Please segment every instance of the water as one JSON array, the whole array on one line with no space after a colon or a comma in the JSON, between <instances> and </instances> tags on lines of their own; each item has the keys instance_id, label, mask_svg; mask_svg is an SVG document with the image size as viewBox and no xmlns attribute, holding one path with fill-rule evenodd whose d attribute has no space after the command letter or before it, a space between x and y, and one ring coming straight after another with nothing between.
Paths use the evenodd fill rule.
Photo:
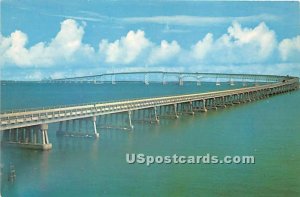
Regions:
<instances>
[{"instance_id":1,"label":"water","mask_svg":"<svg viewBox=\"0 0 300 197\"><path fill-rule=\"evenodd\" d=\"M50 125L49 133L49 139L53 146L52 151L37 151L21 149L2 148L1 162L3 165L1 181L1 190L2 196L26 196L30 197L51 196L224 196L300 196L300 147L299 138L300 124L299 119L300 111L300 91L288 94L280 95L267 99L191 116L182 116L176 120L161 120L160 125L136 124L134 131L108 130L101 130L101 136L99 140L82 138L59 137L55 136L56 124ZM1 99L2 110L8 110L20 108L37 107L80 103L176 94L202 92L218 89L241 87L241 84L231 87L227 85L216 86L211 83L199 86L194 83L187 83L182 87L172 84L164 86L160 84L151 84L147 86L140 84L95 85L91 84L51 84L15 83L2 86L1 93ZM219 156L232 155L254 155L256 163L251 165L223 164L176 164L152 165L126 164L125 153L143 153L149 155L204 155L208 153ZM13 184L6 180L10 162L14 164L17 176L16 180Z\"/></svg>"}]
</instances>

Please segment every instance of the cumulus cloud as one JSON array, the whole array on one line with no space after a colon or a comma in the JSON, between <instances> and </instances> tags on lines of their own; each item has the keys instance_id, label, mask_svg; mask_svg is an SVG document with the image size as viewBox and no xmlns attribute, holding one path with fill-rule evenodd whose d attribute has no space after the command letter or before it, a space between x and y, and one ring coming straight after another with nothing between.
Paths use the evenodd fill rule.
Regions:
<instances>
[{"instance_id":1,"label":"cumulus cloud","mask_svg":"<svg viewBox=\"0 0 300 197\"><path fill-rule=\"evenodd\" d=\"M173 41L169 43L165 40L162 40L160 46L153 47L153 48L149 56L148 63L151 64L155 64L164 62L172 58L178 54L180 53L181 48L179 44L175 41Z\"/></svg>"},{"instance_id":2,"label":"cumulus cloud","mask_svg":"<svg viewBox=\"0 0 300 197\"><path fill-rule=\"evenodd\" d=\"M275 32L271 30L267 27L265 23L261 23L256 27L252 29L250 28L242 28L240 24L236 22L232 24L232 26L228 28L228 32L229 36L232 40L231 45L235 45L233 47L240 49L246 48L250 48L250 50L254 50L257 49L256 54L258 59L262 60L265 59L270 56L274 49L276 45L276 41Z\"/></svg>"},{"instance_id":3,"label":"cumulus cloud","mask_svg":"<svg viewBox=\"0 0 300 197\"><path fill-rule=\"evenodd\" d=\"M4 63L10 60L14 62L14 63L18 65L22 64L26 64L24 65L30 64L30 61L28 57L28 51L24 46L26 45L27 41L28 40L27 35L20 31L17 31L13 32L9 38L8 38L1 36L1 53L3 57L1 61Z\"/></svg>"},{"instance_id":4,"label":"cumulus cloud","mask_svg":"<svg viewBox=\"0 0 300 197\"><path fill-rule=\"evenodd\" d=\"M293 38L289 39L288 38L281 41L279 45L279 50L281 58L283 61L292 60L300 60L300 35L297 36Z\"/></svg>"},{"instance_id":5,"label":"cumulus cloud","mask_svg":"<svg viewBox=\"0 0 300 197\"><path fill-rule=\"evenodd\" d=\"M201 60L212 50L213 44L213 35L210 33L208 33L203 39L203 40L198 41L196 44L191 47L191 54L194 59Z\"/></svg>"},{"instance_id":6,"label":"cumulus cloud","mask_svg":"<svg viewBox=\"0 0 300 197\"><path fill-rule=\"evenodd\" d=\"M265 24L266 23L261 23L254 28L242 28L240 24L235 21L228 29L226 34L224 34L215 40L213 39L213 35L209 33L201 40L191 47L190 56L195 60L200 60L201 62L212 63L249 63L262 62L268 59L272 54L277 44L275 32L269 29Z\"/></svg>"},{"instance_id":7,"label":"cumulus cloud","mask_svg":"<svg viewBox=\"0 0 300 197\"><path fill-rule=\"evenodd\" d=\"M134 69L143 68L148 64L150 71L152 68L164 68L171 69L170 64L175 66L171 68L176 70L182 64L187 71L190 67L194 70L200 69L209 71L214 69L229 68L228 65L235 66L242 64L252 65L266 65L275 60L278 65L285 65L280 66L281 70L287 70L286 66L291 67L291 63L299 62L300 42L300 35L293 38L287 38L278 43L275 32L272 30L263 22L252 28L242 27L239 22L233 22L222 36L216 37L211 33L206 34L191 46L183 49L177 40L170 41L162 40L159 44L151 41L142 30L130 31L125 35L121 37L111 41L104 39L100 40L98 49L93 48L91 45L83 42L85 24L80 24L71 18L61 22L60 29L54 38L47 42L40 42L27 47L29 39L27 35L21 31L17 30L6 37L0 34L0 65L8 65L29 71L38 67L39 71L28 75L27 79L39 79L46 74L54 78L60 78L72 72L75 75L85 73L83 70L90 71L99 69L108 70L98 65L117 65L115 69L125 70L130 67L134 67ZM68 71L56 67L54 66L68 65ZM48 70L52 67L55 67L50 74ZM264 70L257 66L256 70ZM204 65L214 65L214 68ZM275 57L279 52L280 58ZM90 67L86 68L87 62ZM290 64L280 64L286 62ZM80 73L75 73L80 69ZM75 64L78 68L73 67Z\"/></svg>"},{"instance_id":8,"label":"cumulus cloud","mask_svg":"<svg viewBox=\"0 0 300 197\"><path fill-rule=\"evenodd\" d=\"M101 54L102 52L105 56L105 60L107 63L111 63L128 64L134 62L139 57L141 53L149 47L150 47L151 43L145 36L145 35L144 31L139 30L137 31L129 31L125 37L121 37L121 39L115 41L111 43L110 43L106 40L102 40L99 46Z\"/></svg>"},{"instance_id":9,"label":"cumulus cloud","mask_svg":"<svg viewBox=\"0 0 300 197\"><path fill-rule=\"evenodd\" d=\"M82 43L82 39L84 34L83 26L80 26L75 20L69 19L62 22L60 30L54 38L48 43L40 42L26 49L26 45L28 41L28 38L26 34L18 30L12 33L9 37L5 37L1 36L0 52L1 51L3 55L2 64L14 64L18 66L24 67L29 66L50 66L59 64L67 62L73 62L77 60L82 57L88 59L93 55L94 49L90 45Z\"/></svg>"}]
</instances>

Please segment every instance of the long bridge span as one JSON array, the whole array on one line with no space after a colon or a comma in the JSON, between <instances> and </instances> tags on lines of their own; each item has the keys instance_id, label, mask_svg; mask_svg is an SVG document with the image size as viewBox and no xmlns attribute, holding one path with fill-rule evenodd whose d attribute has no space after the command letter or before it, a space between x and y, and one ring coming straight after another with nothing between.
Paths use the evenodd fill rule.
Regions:
<instances>
[{"instance_id":1,"label":"long bridge span","mask_svg":"<svg viewBox=\"0 0 300 197\"><path fill-rule=\"evenodd\" d=\"M242 74L215 73L176 72L156 71L139 71L137 72L120 72L106 73L97 75L93 75L85 76L64 78L58 79L54 79L44 80L44 82L59 83L92 83L96 84L107 83L116 84L117 82L132 81L139 81L144 83L148 85L151 82L161 82L162 84L166 84L169 82L175 82L179 84L179 85L183 85L184 81L193 81L197 82L197 85L200 85L202 81L216 81L216 83L223 82L231 82L232 85L234 81L241 81L245 83L250 82L278 82L282 80L282 76L268 75Z\"/></svg>"},{"instance_id":2,"label":"long bridge span","mask_svg":"<svg viewBox=\"0 0 300 197\"><path fill-rule=\"evenodd\" d=\"M133 129L133 122L136 121L158 123L161 118L177 118L182 114L193 114L199 112L206 112L211 109L224 108L228 106L249 102L275 95L280 94L299 89L299 78L287 76L258 75L216 74L206 73L207 75L196 73L167 73L178 76L191 75L204 77L215 77L238 80L236 79L246 80L272 82L266 84L255 86L227 90L202 93L160 97L141 99L137 99L109 102L94 103L61 107L56 107L45 109L36 109L7 112L1 112L0 117L1 125L0 129L1 133L2 144L5 145L27 148L47 150L52 148L52 144L48 140L48 124L55 123L60 123L56 134L71 136L86 136L98 138L100 136L99 131L99 125L102 124L107 128L116 127L116 125L109 125L107 120L111 115L115 115L117 122L122 124L121 127L125 129ZM76 81L78 78L59 79L58 81ZM90 81L94 81L94 76L89 76L84 79ZM144 75L150 73L141 72L140 74ZM158 72L164 76L166 73ZM117 73L109 74L111 77Z\"/></svg>"}]
</instances>

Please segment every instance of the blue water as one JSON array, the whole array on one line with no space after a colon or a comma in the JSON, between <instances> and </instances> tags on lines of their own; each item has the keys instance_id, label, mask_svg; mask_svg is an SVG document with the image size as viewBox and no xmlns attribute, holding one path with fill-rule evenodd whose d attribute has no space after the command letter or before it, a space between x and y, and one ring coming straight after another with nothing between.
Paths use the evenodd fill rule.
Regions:
<instances>
[{"instance_id":1,"label":"blue water","mask_svg":"<svg viewBox=\"0 0 300 197\"><path fill-rule=\"evenodd\" d=\"M52 151L38 151L19 149L1 148L1 161L3 165L1 181L1 190L2 196L26 196L30 197L51 196L300 196L300 133L300 124L299 120L300 112L300 91L291 93L271 97L267 99L200 114L182 116L176 120L161 120L159 125L153 124L135 124L134 131L110 130L100 130L100 139L73 138L56 136L57 124L51 124L49 130L49 139L53 146ZM133 98L203 92L219 89L236 88L241 86L240 84L233 87L226 85L216 86L212 83L197 86L193 83L186 83L183 87L173 84L164 85L158 84L151 84L147 86L140 84L95 85L91 84L55 84L15 83L1 86L1 106L3 110L72 104ZM143 153L149 155L204 155L208 153L219 156L232 155L255 155L255 164L247 165L239 164L155 164L149 167L137 164L126 164L125 153ZM12 184L6 180L10 162L14 164L17 174L17 180Z\"/></svg>"},{"instance_id":2,"label":"blue water","mask_svg":"<svg viewBox=\"0 0 300 197\"><path fill-rule=\"evenodd\" d=\"M14 83L10 82L2 86L1 104L2 110L7 110L42 107L62 105L76 104L94 102L109 101L148 97L165 96L193 93L205 92L215 90L220 90L237 88L242 87L242 83L238 83L234 86L231 86L225 83L221 86L217 86L213 83L205 83L201 86L197 86L195 83L189 82L185 83L184 86L179 86L174 83L166 85L163 85L159 83L151 83L147 86L142 83L120 83L115 85L109 84L92 84L48 83Z\"/></svg>"}]
</instances>

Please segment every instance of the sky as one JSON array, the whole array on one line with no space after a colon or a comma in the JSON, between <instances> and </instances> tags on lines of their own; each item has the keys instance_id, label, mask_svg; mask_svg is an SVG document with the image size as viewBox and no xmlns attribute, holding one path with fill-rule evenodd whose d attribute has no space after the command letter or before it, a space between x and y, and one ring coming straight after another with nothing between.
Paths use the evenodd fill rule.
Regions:
<instances>
[{"instance_id":1,"label":"sky","mask_svg":"<svg viewBox=\"0 0 300 197\"><path fill-rule=\"evenodd\" d=\"M111 1L107 0L43 0L0 0L1 8L0 61L2 80L36 80L80 76L113 72L132 71L178 71L271 74L300 76L300 3L296 1L283 2L273 1L225 1L169 0L115 0Z\"/></svg>"}]
</instances>

